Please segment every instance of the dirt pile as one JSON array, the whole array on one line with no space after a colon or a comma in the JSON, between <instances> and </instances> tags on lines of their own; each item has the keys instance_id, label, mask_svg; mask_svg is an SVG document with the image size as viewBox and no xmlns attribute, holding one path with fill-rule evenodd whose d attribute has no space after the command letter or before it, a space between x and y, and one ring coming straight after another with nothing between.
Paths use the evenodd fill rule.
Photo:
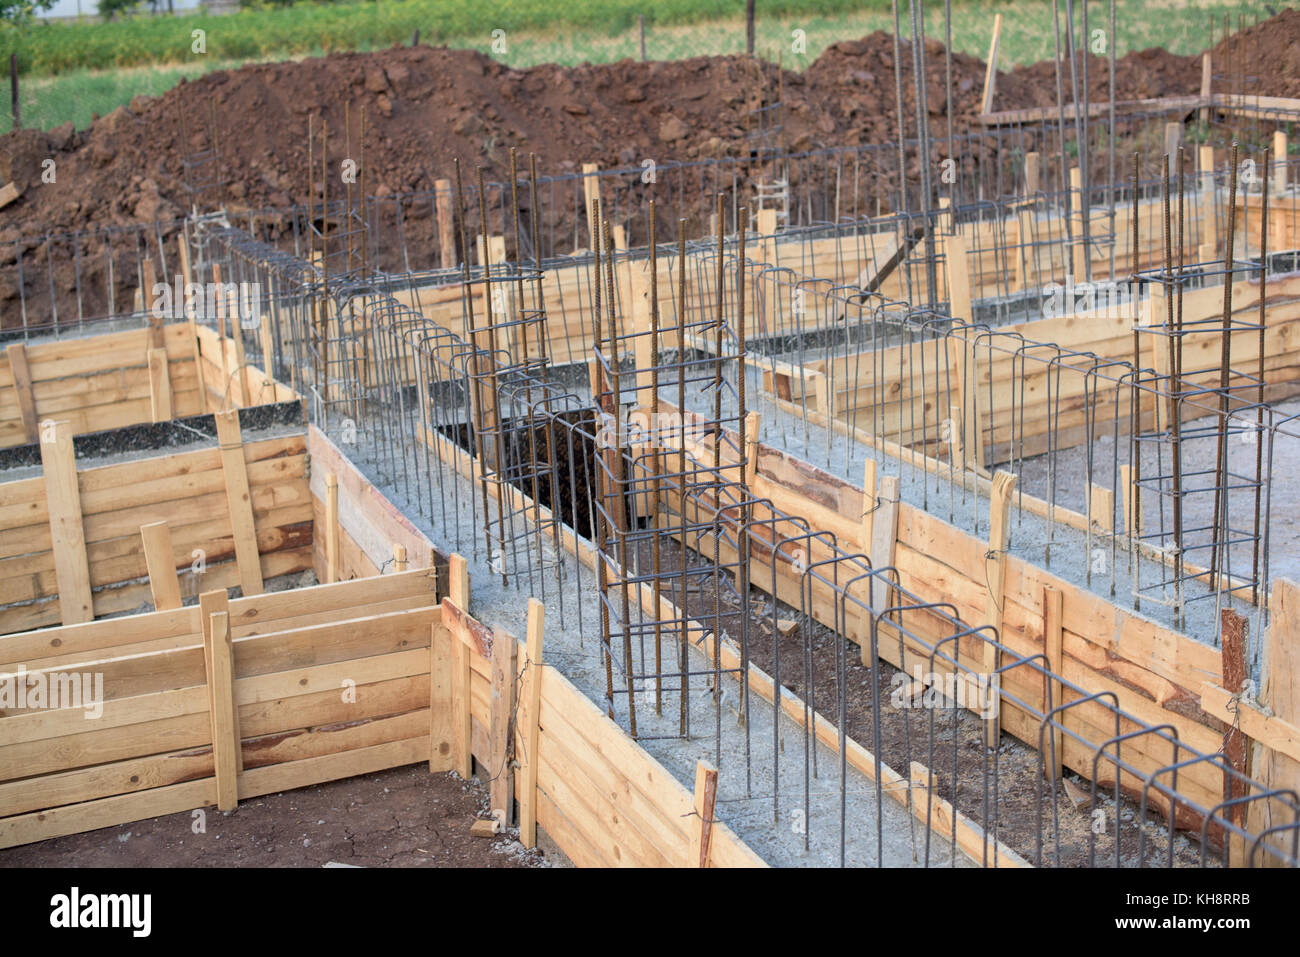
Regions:
<instances>
[{"instance_id":1,"label":"dirt pile","mask_svg":"<svg viewBox=\"0 0 1300 957\"><path fill-rule=\"evenodd\" d=\"M346 158L345 117L351 117L352 155L359 156L360 114L364 108L366 189L379 196L431 188L436 178L451 177L456 157L470 176L481 165L490 179L503 177L512 146L538 155L542 174L578 172L583 161L608 167L750 154L759 122L755 111L782 95L782 143L794 150L888 142L898 129L893 37L879 32L829 47L801 74L735 56L514 70L478 52L418 47L261 65L210 74L156 98L138 97L78 133L69 124L52 131L22 131L0 137L0 180L16 182L24 195L0 212L0 299L8 326L18 295L15 261L69 263L55 268L53 296L94 313L106 288L110 257L116 282L128 290L135 257L127 242L90 238L73 254L61 237L47 250L46 234L175 220L189 208L185 163L210 151L209 119L216 121L223 192L205 194L199 205L262 209L319 201L319 166L315 167L316 196L308 196L308 123L328 125L330 169ZM1258 63L1253 92L1300 95L1300 11L1290 10L1215 47L1216 72L1237 76L1235 64ZM1116 97L1130 99L1198 92L1201 60L1147 49L1117 62ZM995 108L1045 107L1055 104L1055 65L1050 61L1000 73ZM952 56L952 113L958 133L979 110L985 67L977 57ZM946 133L949 105L943 46L929 40L926 51L927 117L936 136ZM911 44L901 43L904 127L907 136L917 135ZM49 284L25 276L28 315L48 319ZM1104 58L1089 59L1091 97L1102 102L1108 94L1109 70ZM863 172L884 191L896 175L891 162ZM577 211L565 208L553 211L561 225ZM217 172L211 164L190 174L192 180Z\"/></svg>"},{"instance_id":2,"label":"dirt pile","mask_svg":"<svg viewBox=\"0 0 1300 957\"><path fill-rule=\"evenodd\" d=\"M282 206L307 201L307 129L309 116L323 117L331 132L331 158L342 157L345 104L350 104L355 139L360 108L368 115L365 148L372 188L380 194L429 188L436 177L450 175L453 157L498 175L505 167L510 146L537 153L544 172L561 172L583 162L619 164L735 154L748 148L754 109L776 98L777 69L734 56L679 61L512 69L476 52L416 47L264 65L211 74L154 98L139 97L78 133L67 126L48 133L26 131L0 138L0 175L25 187L24 198L0 214L0 238L93 226L123 225L179 215L187 205L182 160L209 147L204 129L210 108L219 130L232 207ZM830 47L803 73L784 73L785 143L795 149L886 141L896 130L893 39L881 32ZM1199 87L1199 60L1152 50L1129 55L1118 63L1118 95L1123 99L1191 92ZM1055 96L1054 65L1048 61L1000 76L997 108L1051 105ZM985 65L975 57L953 55L953 116L965 118L978 111ZM941 43L927 43L927 99L932 122L947 115L945 64ZM916 131L911 45L903 43L904 109L909 133ZM1105 60L1092 58L1092 96L1105 97L1108 77ZM1273 37L1300 32L1300 12L1287 11ZM1270 49L1288 63L1297 54L1277 38ZM54 159L55 184L40 181L46 159ZM1295 70L1278 70L1278 78L1293 83Z\"/></svg>"}]
</instances>

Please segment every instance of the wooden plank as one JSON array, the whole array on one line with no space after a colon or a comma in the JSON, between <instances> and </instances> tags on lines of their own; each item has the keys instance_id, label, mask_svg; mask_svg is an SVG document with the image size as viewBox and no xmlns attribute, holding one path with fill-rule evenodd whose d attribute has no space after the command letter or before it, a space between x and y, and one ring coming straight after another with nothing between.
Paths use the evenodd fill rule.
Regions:
<instances>
[{"instance_id":1,"label":"wooden plank","mask_svg":"<svg viewBox=\"0 0 1300 957\"><path fill-rule=\"evenodd\" d=\"M241 588L245 596L261 594L264 589L241 433L237 411L228 410L215 415L223 471L226 489L226 496L234 538Z\"/></svg>"},{"instance_id":2,"label":"wooden plank","mask_svg":"<svg viewBox=\"0 0 1300 957\"><path fill-rule=\"evenodd\" d=\"M14 343L5 348L10 367L16 404L22 425L22 433L27 443L34 443L38 441L38 425L32 386L32 380L26 353L26 346L22 343Z\"/></svg>"},{"instance_id":3,"label":"wooden plank","mask_svg":"<svg viewBox=\"0 0 1300 957\"><path fill-rule=\"evenodd\" d=\"M176 571L170 531L166 522L157 522L142 525L140 529L155 611L180 608L182 604L179 581Z\"/></svg>"},{"instance_id":4,"label":"wooden plank","mask_svg":"<svg viewBox=\"0 0 1300 957\"><path fill-rule=\"evenodd\" d=\"M66 625L89 621L93 618L93 606L77 475L71 428L67 422L61 421L43 425L40 445L49 518L49 526L58 584L58 596L62 623Z\"/></svg>"},{"instance_id":5,"label":"wooden plank","mask_svg":"<svg viewBox=\"0 0 1300 957\"><path fill-rule=\"evenodd\" d=\"M541 601L530 597L528 607L525 652L517 656L519 697L516 736L516 754L519 766L516 783L519 805L519 820L520 842L530 848L535 846L538 815L538 767L539 721L543 635L545 610Z\"/></svg>"},{"instance_id":6,"label":"wooden plank","mask_svg":"<svg viewBox=\"0 0 1300 957\"><path fill-rule=\"evenodd\" d=\"M228 612L212 613L210 626L205 632L205 654L210 667L207 676L211 705L211 725L218 809L229 812L236 807L238 791L236 754L240 749L240 741L236 723L233 688L233 673Z\"/></svg>"}]
</instances>

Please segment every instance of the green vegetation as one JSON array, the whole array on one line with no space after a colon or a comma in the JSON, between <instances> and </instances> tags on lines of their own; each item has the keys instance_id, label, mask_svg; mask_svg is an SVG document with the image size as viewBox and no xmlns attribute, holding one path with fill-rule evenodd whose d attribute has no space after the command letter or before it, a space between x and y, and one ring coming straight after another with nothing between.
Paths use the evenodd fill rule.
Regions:
<instances>
[{"instance_id":1,"label":"green vegetation","mask_svg":"<svg viewBox=\"0 0 1300 957\"><path fill-rule=\"evenodd\" d=\"M21 38L14 31L0 32L0 58L15 48L29 77L21 89L24 125L49 128L72 119L79 128L139 94L157 95L184 78L245 63L406 44L418 28L421 42L476 49L519 68L544 63L610 62L639 55L637 12L645 12L647 58L667 60L744 51L743 0L574 0L566 5L547 0L509 0L502 10L490 10L479 0L368 1L257 7L226 16L137 17L106 23L36 24ZM894 27L889 0L765 0L759 3L757 51L795 70L809 65L829 44ZM1195 53L1209 44L1211 19L1219 36L1225 14L1250 22L1270 16L1261 0L1117 0L1117 53L1159 46L1181 54ZM984 58L996 12L1004 15L999 67L1038 61L1053 56L1052 6L1040 0L952 0L953 49ZM944 40L943 3L927 4L927 37ZM1107 28L1108 2L1090 2L1090 30ZM192 30L205 30L206 53L193 53ZM792 30L805 31L806 51L793 53ZM493 30L504 30L505 52L493 48Z\"/></svg>"}]
</instances>

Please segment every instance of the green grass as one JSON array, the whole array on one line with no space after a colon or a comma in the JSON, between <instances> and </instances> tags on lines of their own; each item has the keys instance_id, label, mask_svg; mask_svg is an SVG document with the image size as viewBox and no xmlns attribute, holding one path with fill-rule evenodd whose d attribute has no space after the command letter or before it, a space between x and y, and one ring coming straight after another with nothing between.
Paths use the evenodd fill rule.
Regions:
<instances>
[{"instance_id":1,"label":"green grass","mask_svg":"<svg viewBox=\"0 0 1300 957\"><path fill-rule=\"evenodd\" d=\"M285 10L251 10L228 16L139 17L127 23L56 25L34 27L22 51L30 74L20 86L24 124L48 129L71 119L80 129L139 94L157 95L184 78L257 60L277 60L343 50L365 50L409 42L416 27L424 41L481 50L519 68L544 63L610 62L639 55L636 11L646 10L647 58L666 60L743 52L744 30L740 0L583 0L569 5L537 0L510 0L506 12L487 12L480 0L392 0L357 4L304 4ZM798 70L810 64L829 44L894 27L888 0L760 0L756 47L759 54ZM1210 19L1215 17L1217 37L1225 13L1252 20L1269 16L1258 0L1117 0L1117 54L1159 45L1181 55L1197 52L1208 44ZM1001 12L1004 22L999 60L1001 69L1053 56L1052 8L1042 0L953 0L953 48L966 53L986 57L994 15ZM933 0L927 6L926 36L944 39L943 3ZM1106 28L1107 3L1090 3L1090 29ZM190 30L207 29L207 54L190 54ZM807 47L802 55L791 52L793 30L805 30ZM492 51L493 29L505 29L506 53ZM122 70L95 69L108 58L114 65L161 64ZM55 64L58 76L37 76Z\"/></svg>"}]
</instances>

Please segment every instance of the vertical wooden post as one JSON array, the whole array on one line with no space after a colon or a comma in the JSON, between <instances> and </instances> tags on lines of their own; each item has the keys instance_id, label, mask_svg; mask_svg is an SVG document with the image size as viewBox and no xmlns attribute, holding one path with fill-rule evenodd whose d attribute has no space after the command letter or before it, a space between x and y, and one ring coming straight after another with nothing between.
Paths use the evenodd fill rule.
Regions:
<instances>
[{"instance_id":1,"label":"vertical wooden post","mask_svg":"<svg viewBox=\"0 0 1300 957\"><path fill-rule=\"evenodd\" d=\"M599 165L594 163L585 163L582 167L582 174L584 178L584 193L585 209L588 219L590 235L596 237L601 234L600 224L589 222L595 206L600 200L600 192Z\"/></svg>"},{"instance_id":2,"label":"vertical wooden post","mask_svg":"<svg viewBox=\"0 0 1300 957\"><path fill-rule=\"evenodd\" d=\"M93 620L93 605L71 425L68 421L46 422L41 427L40 447L61 618L64 625L86 622Z\"/></svg>"},{"instance_id":3,"label":"vertical wooden post","mask_svg":"<svg viewBox=\"0 0 1300 957\"><path fill-rule=\"evenodd\" d=\"M718 771L711 763L701 760L697 760L694 790L694 809L699 819L698 829L693 835L692 858L688 866L703 868L709 867L709 862L717 795Z\"/></svg>"},{"instance_id":4,"label":"vertical wooden post","mask_svg":"<svg viewBox=\"0 0 1300 957\"><path fill-rule=\"evenodd\" d=\"M430 742L429 773L439 773L449 771L456 767L453 712L454 692L454 657L453 644L459 641L441 620L431 625L430 646Z\"/></svg>"},{"instance_id":5,"label":"vertical wooden post","mask_svg":"<svg viewBox=\"0 0 1300 957\"><path fill-rule=\"evenodd\" d=\"M1045 651L1049 669L1055 677L1047 679L1052 683L1051 706L1058 709L1063 703L1064 685L1060 679L1063 665L1063 595L1059 589L1046 585L1043 590L1043 619ZM1054 748L1055 760L1050 752L1044 755L1045 772L1054 779L1059 779L1063 772L1063 756L1064 740L1061 728L1051 728L1051 741L1045 743ZM1063 724L1064 712L1054 716L1057 722Z\"/></svg>"},{"instance_id":6,"label":"vertical wooden post","mask_svg":"<svg viewBox=\"0 0 1300 957\"><path fill-rule=\"evenodd\" d=\"M1269 604L1270 624L1266 646L1267 650L1261 697L1261 703L1278 718L1292 724L1300 724L1300 586L1286 579L1274 579ZM1267 790L1286 789L1300 791L1300 761L1272 749L1261 749L1254 776ZM1292 813L1275 800L1252 802L1249 817L1249 830L1253 833L1290 822ZM1290 854L1290 836L1284 832L1266 841L1286 854ZM1277 861L1262 853L1252 862L1258 865L1276 865Z\"/></svg>"},{"instance_id":7,"label":"vertical wooden post","mask_svg":"<svg viewBox=\"0 0 1300 957\"><path fill-rule=\"evenodd\" d=\"M1246 663L1246 619L1231 609L1224 607L1221 611L1221 670L1224 689L1234 696L1241 693L1248 674ZM1229 727L1224 738L1223 749L1225 764L1240 774L1249 775L1249 769L1246 738L1238 728ZM1246 845L1240 835L1230 835L1225 847L1229 866L1245 866ZM1232 777L1225 771L1224 778L1224 800L1230 800L1245 797L1249 790L1246 782ZM1244 826L1246 818L1246 806L1238 805L1230 808L1225 817L1238 826Z\"/></svg>"},{"instance_id":8,"label":"vertical wooden post","mask_svg":"<svg viewBox=\"0 0 1300 957\"><path fill-rule=\"evenodd\" d=\"M438 179L435 183L435 189L439 238L440 264L443 269L451 269L456 267L458 263L456 252L454 216L454 201L451 182L446 179Z\"/></svg>"},{"instance_id":9,"label":"vertical wooden post","mask_svg":"<svg viewBox=\"0 0 1300 957\"><path fill-rule=\"evenodd\" d=\"M146 257L142 265L142 303L145 313L147 336L147 349L154 349L164 348L165 344L163 333L162 317L158 313L155 294L156 276L151 258Z\"/></svg>"},{"instance_id":10,"label":"vertical wooden post","mask_svg":"<svg viewBox=\"0 0 1300 957\"><path fill-rule=\"evenodd\" d=\"M272 331L270 316L263 313L260 320L260 343L263 355L263 370L269 385L275 381L274 347L274 338ZM275 395L273 389L273 398L279 398Z\"/></svg>"},{"instance_id":11,"label":"vertical wooden post","mask_svg":"<svg viewBox=\"0 0 1300 957\"><path fill-rule=\"evenodd\" d=\"M230 317L231 336L235 367L226 370L226 374L233 377L236 372L238 385L239 406L246 407L252 405L251 389L243 339L243 323L242 308L237 289L228 290L227 311Z\"/></svg>"},{"instance_id":12,"label":"vertical wooden post","mask_svg":"<svg viewBox=\"0 0 1300 957\"><path fill-rule=\"evenodd\" d=\"M169 421L173 414L172 395L169 374L169 361L165 348L150 348L147 352L151 405L151 416L154 423Z\"/></svg>"},{"instance_id":13,"label":"vertical wooden post","mask_svg":"<svg viewBox=\"0 0 1300 957\"><path fill-rule=\"evenodd\" d=\"M509 824L513 819L513 805L514 791L512 762L514 749L511 724L515 711L515 684L517 672L517 643L514 637L498 627L493 633L489 711L490 715L489 739L490 752L488 764L490 808L495 818L497 810L504 812L504 823Z\"/></svg>"},{"instance_id":14,"label":"vertical wooden post","mask_svg":"<svg viewBox=\"0 0 1300 957\"><path fill-rule=\"evenodd\" d=\"M1218 231L1216 217L1216 197L1214 151L1212 146L1204 145L1198 149L1200 176L1201 205L1200 218L1202 223L1201 246L1199 257L1203 262L1213 260L1218 244Z\"/></svg>"},{"instance_id":15,"label":"vertical wooden post","mask_svg":"<svg viewBox=\"0 0 1300 957\"><path fill-rule=\"evenodd\" d=\"M396 543L393 547L394 573L400 573L405 572L408 568L408 558L406 546Z\"/></svg>"},{"instance_id":16,"label":"vertical wooden post","mask_svg":"<svg viewBox=\"0 0 1300 957\"><path fill-rule=\"evenodd\" d=\"M457 607L468 613L470 601L470 583L466 559L458 553L454 553L449 557L448 586L448 594Z\"/></svg>"},{"instance_id":17,"label":"vertical wooden post","mask_svg":"<svg viewBox=\"0 0 1300 957\"><path fill-rule=\"evenodd\" d=\"M1112 535L1114 531L1114 491L1095 484L1090 484L1089 488L1088 501L1089 520L1095 528L1105 535Z\"/></svg>"},{"instance_id":18,"label":"vertical wooden post","mask_svg":"<svg viewBox=\"0 0 1300 957\"><path fill-rule=\"evenodd\" d=\"M1084 196L1081 170L1077 165L1070 169L1070 184L1073 215L1072 276L1076 282L1084 282L1088 278L1087 261L1091 251L1085 248L1083 240L1083 225L1090 212L1084 206Z\"/></svg>"},{"instance_id":19,"label":"vertical wooden post","mask_svg":"<svg viewBox=\"0 0 1300 957\"><path fill-rule=\"evenodd\" d=\"M1212 95L1212 62L1210 52L1206 51L1202 56L1202 67L1200 93L1201 98L1209 99ZM1210 123L1210 108L1207 104L1200 110L1200 122L1205 123Z\"/></svg>"},{"instance_id":20,"label":"vertical wooden post","mask_svg":"<svg viewBox=\"0 0 1300 957\"><path fill-rule=\"evenodd\" d=\"M212 654L213 646L213 636L212 625L215 614L228 614L229 606L228 596L225 589L216 589L199 595L199 606L201 633L204 649L206 674L212 675L215 667ZM234 741L240 742L238 709L233 713ZM237 771L243 771L242 748L237 746L235 752L235 763ZM214 709L214 703L209 682L209 708L210 714Z\"/></svg>"},{"instance_id":21,"label":"vertical wooden post","mask_svg":"<svg viewBox=\"0 0 1300 957\"><path fill-rule=\"evenodd\" d=\"M997 68L1002 17L999 12L995 17L986 68L986 72L981 103L981 113L992 113L996 90Z\"/></svg>"},{"instance_id":22,"label":"vertical wooden post","mask_svg":"<svg viewBox=\"0 0 1300 957\"><path fill-rule=\"evenodd\" d=\"M238 778L237 755L240 749L234 700L233 672L228 613L223 611L211 614L209 628L204 632L206 658L210 665L207 676L210 705L211 733L216 782L218 808L223 812L236 808L238 796Z\"/></svg>"},{"instance_id":23,"label":"vertical wooden post","mask_svg":"<svg viewBox=\"0 0 1300 957\"><path fill-rule=\"evenodd\" d=\"M1164 132L1164 149L1168 158L1171 183L1177 183L1177 173L1178 151L1182 143L1183 127L1181 122L1166 122Z\"/></svg>"},{"instance_id":24,"label":"vertical wooden post","mask_svg":"<svg viewBox=\"0 0 1300 957\"><path fill-rule=\"evenodd\" d=\"M327 473L326 479L325 526L326 562L326 583L332 583L339 581L340 550L339 543L338 481L336 473Z\"/></svg>"},{"instance_id":25,"label":"vertical wooden post","mask_svg":"<svg viewBox=\"0 0 1300 957\"><path fill-rule=\"evenodd\" d=\"M143 524L140 529L153 600L156 611L180 608L182 604L179 581L175 566L171 535L166 521Z\"/></svg>"},{"instance_id":26,"label":"vertical wooden post","mask_svg":"<svg viewBox=\"0 0 1300 957\"><path fill-rule=\"evenodd\" d=\"M537 809L538 751L540 736L539 718L542 672L542 647L544 620L544 605L538 599L530 598L528 605L525 653L518 656L519 696L516 736L516 754L519 767L516 779L519 804L519 820L520 842L527 848L535 847L536 841Z\"/></svg>"},{"instance_id":27,"label":"vertical wooden post","mask_svg":"<svg viewBox=\"0 0 1300 957\"><path fill-rule=\"evenodd\" d=\"M1025 163L1024 199L1032 199L1039 193L1041 170L1041 158L1039 153L1035 151L1026 152Z\"/></svg>"},{"instance_id":28,"label":"vertical wooden post","mask_svg":"<svg viewBox=\"0 0 1300 957\"><path fill-rule=\"evenodd\" d=\"M1272 149L1272 159L1274 166L1271 172L1271 184L1274 194L1279 195L1285 193L1288 188L1288 180L1287 155L1288 139L1287 134L1283 129L1274 130Z\"/></svg>"},{"instance_id":29,"label":"vertical wooden post","mask_svg":"<svg viewBox=\"0 0 1300 957\"><path fill-rule=\"evenodd\" d=\"M473 653L464 639L453 630L451 636L452 665L451 698L453 769L464 779L468 781L472 774L472 728L470 698L471 668L469 655Z\"/></svg>"},{"instance_id":30,"label":"vertical wooden post","mask_svg":"<svg viewBox=\"0 0 1300 957\"><path fill-rule=\"evenodd\" d=\"M241 585L244 596L261 594L264 590L254 517L237 410L228 410L214 414L216 425L228 506Z\"/></svg>"},{"instance_id":31,"label":"vertical wooden post","mask_svg":"<svg viewBox=\"0 0 1300 957\"><path fill-rule=\"evenodd\" d=\"M990 498L990 524L989 555L986 559L988 589L986 597L985 622L995 628L1000 639L1004 621L1006 560L1011 512L1010 498L1016 482L1016 476L1006 471L998 471L994 478ZM999 659L998 647L986 640L983 645L983 673L989 677L989 689L994 690L993 682L1001 680L996 675ZM986 719L986 742L989 747L998 747L1000 735L1000 688L994 691L997 701L991 705L994 714Z\"/></svg>"},{"instance_id":32,"label":"vertical wooden post","mask_svg":"<svg viewBox=\"0 0 1300 957\"><path fill-rule=\"evenodd\" d=\"M30 371L24 343L13 343L6 348L6 355L9 362L14 392L25 438L28 443L34 443L39 440L38 421L35 408Z\"/></svg>"},{"instance_id":33,"label":"vertical wooden post","mask_svg":"<svg viewBox=\"0 0 1300 957\"><path fill-rule=\"evenodd\" d=\"M884 475L877 478L874 511L871 515L871 539L867 547L873 572L893 567L897 534L900 492L900 481L897 475ZM872 575L870 604L873 609L879 610L887 606L890 600L890 590L883 575ZM875 667L876 663L871 659L870 641L864 640L861 644L861 660L864 667Z\"/></svg>"}]
</instances>

